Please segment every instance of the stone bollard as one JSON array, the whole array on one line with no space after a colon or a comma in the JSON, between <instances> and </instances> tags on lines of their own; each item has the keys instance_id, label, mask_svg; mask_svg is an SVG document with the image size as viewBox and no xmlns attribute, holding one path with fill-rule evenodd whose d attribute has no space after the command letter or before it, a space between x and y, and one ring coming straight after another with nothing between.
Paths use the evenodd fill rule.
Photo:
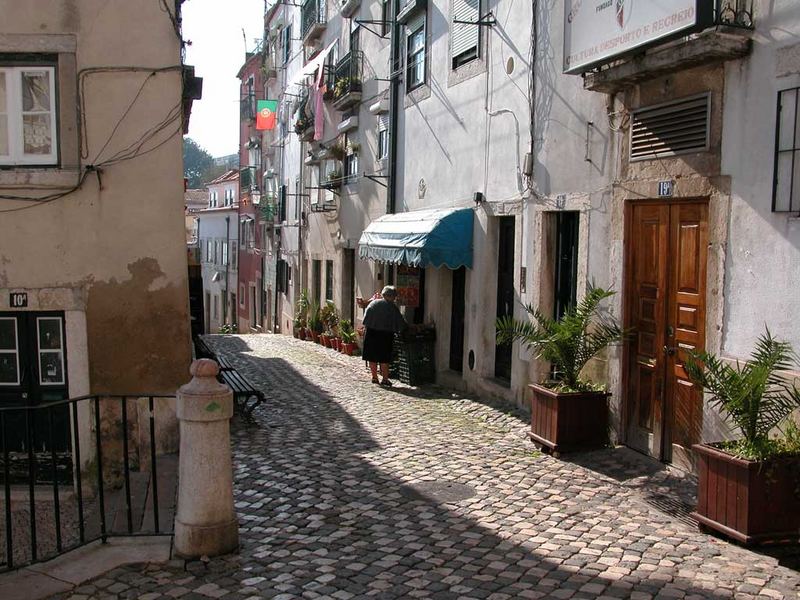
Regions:
<instances>
[{"instance_id":1,"label":"stone bollard","mask_svg":"<svg viewBox=\"0 0 800 600\"><path fill-rule=\"evenodd\" d=\"M177 416L180 428L179 482L177 512L175 520L174 542L176 554L185 558L222 555L238 548L238 524L234 510L230 440L230 419L233 413L233 402L231 389L215 380L220 368L213 360L201 359L193 362L190 369L193 380L177 391Z\"/></svg>"}]
</instances>

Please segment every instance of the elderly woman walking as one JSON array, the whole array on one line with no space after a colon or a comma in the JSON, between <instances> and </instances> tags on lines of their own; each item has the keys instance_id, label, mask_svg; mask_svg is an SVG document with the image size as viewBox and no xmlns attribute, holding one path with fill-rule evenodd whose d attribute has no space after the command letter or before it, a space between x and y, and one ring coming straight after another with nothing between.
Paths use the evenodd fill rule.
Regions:
<instances>
[{"instance_id":1,"label":"elderly woman walking","mask_svg":"<svg viewBox=\"0 0 800 600\"><path fill-rule=\"evenodd\" d=\"M365 329L363 349L363 359L369 363L373 383L379 383L377 370L380 363L381 376L380 385L391 387L392 383L389 379L389 364L392 359L394 333L402 331L407 326L399 309L396 305L397 291L394 286L385 286L381 292L382 298L374 300L370 303L365 312L363 322Z\"/></svg>"}]
</instances>

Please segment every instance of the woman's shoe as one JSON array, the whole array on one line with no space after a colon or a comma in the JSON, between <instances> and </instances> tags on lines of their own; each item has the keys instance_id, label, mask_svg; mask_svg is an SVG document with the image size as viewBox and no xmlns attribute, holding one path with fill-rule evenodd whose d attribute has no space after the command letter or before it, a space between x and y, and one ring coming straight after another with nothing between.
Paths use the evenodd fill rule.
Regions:
<instances>
[{"instance_id":1,"label":"woman's shoe","mask_svg":"<svg viewBox=\"0 0 800 600\"><path fill-rule=\"evenodd\" d=\"M385 379L380 382L380 385L386 387L390 387L393 385L391 381L387 379Z\"/></svg>"},{"instance_id":2,"label":"woman's shoe","mask_svg":"<svg viewBox=\"0 0 800 600\"><path fill-rule=\"evenodd\" d=\"M373 378L372 381L373 384L379 384L379 379L377 378Z\"/></svg>"}]
</instances>

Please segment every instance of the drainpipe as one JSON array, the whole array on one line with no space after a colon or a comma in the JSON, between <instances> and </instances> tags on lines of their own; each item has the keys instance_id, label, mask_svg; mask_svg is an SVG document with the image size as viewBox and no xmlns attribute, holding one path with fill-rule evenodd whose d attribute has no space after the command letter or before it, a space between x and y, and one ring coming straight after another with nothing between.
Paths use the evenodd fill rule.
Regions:
<instances>
[{"instance_id":1,"label":"drainpipe","mask_svg":"<svg viewBox=\"0 0 800 600\"><path fill-rule=\"evenodd\" d=\"M227 303L229 300L229 291L228 287L229 283L229 266L231 261L229 240L230 236L229 228L230 222L230 216L225 216L226 226L226 247L229 255L225 267L225 295L223 303L223 324L225 324L227 320Z\"/></svg>"},{"instance_id":2,"label":"drainpipe","mask_svg":"<svg viewBox=\"0 0 800 600\"><path fill-rule=\"evenodd\" d=\"M397 153L398 143L397 139L399 108L399 99L400 73L394 73L400 57L400 41L399 26L396 21L396 16L398 12L398 0L391 0L390 20L391 34L390 61L390 71L389 75L390 83L389 150L389 174L388 179L386 213L391 214L396 212L397 180L397 164L398 160Z\"/></svg>"}]
</instances>

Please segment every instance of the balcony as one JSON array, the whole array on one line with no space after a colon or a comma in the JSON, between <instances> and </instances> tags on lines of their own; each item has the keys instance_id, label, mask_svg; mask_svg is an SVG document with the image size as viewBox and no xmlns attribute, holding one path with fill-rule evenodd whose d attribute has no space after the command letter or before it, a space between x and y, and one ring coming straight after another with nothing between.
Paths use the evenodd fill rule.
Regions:
<instances>
[{"instance_id":1,"label":"balcony","mask_svg":"<svg viewBox=\"0 0 800 600\"><path fill-rule=\"evenodd\" d=\"M260 188L258 180L257 167L253 166L248 166L240 169L240 190L242 194L249 194L260 190Z\"/></svg>"},{"instance_id":2,"label":"balcony","mask_svg":"<svg viewBox=\"0 0 800 600\"><path fill-rule=\"evenodd\" d=\"M255 120L257 112L256 107L256 100L254 94L245 94L240 101L240 116L242 121Z\"/></svg>"},{"instance_id":3,"label":"balcony","mask_svg":"<svg viewBox=\"0 0 800 600\"><path fill-rule=\"evenodd\" d=\"M305 0L301 9L301 36L305 45L319 37L326 30L326 7L325 0Z\"/></svg>"},{"instance_id":4,"label":"balcony","mask_svg":"<svg viewBox=\"0 0 800 600\"><path fill-rule=\"evenodd\" d=\"M362 81L361 76L362 72L363 52L358 51L348 53L334 67L331 72L332 76L329 81L329 86L333 91L333 105L336 110L342 111L361 102L362 95Z\"/></svg>"},{"instance_id":5,"label":"balcony","mask_svg":"<svg viewBox=\"0 0 800 600\"><path fill-rule=\"evenodd\" d=\"M360 0L339 0L340 12L343 18L351 18L357 11L360 5Z\"/></svg>"},{"instance_id":6,"label":"balcony","mask_svg":"<svg viewBox=\"0 0 800 600\"><path fill-rule=\"evenodd\" d=\"M752 46L750 34L755 27L753 16L753 0L716 0L709 26L701 32L686 35L675 41L666 41L647 50L621 57L605 68L584 74L584 89L606 93L615 93L644 81L668 74L705 64L712 64L740 58L749 54Z\"/></svg>"}]
</instances>

